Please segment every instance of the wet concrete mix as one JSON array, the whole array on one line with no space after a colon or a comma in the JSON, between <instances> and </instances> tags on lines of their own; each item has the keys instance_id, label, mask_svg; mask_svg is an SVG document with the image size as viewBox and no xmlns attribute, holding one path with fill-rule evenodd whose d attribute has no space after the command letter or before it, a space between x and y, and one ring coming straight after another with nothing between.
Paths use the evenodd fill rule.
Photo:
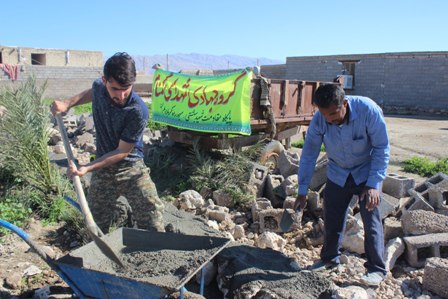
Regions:
<instances>
[{"instance_id":1,"label":"wet concrete mix","mask_svg":"<svg viewBox=\"0 0 448 299\"><path fill-rule=\"evenodd\" d=\"M149 281L155 284L165 286L174 287L183 279L191 275L203 265L214 252L217 249L203 249L187 251L173 250L133 250L127 251L125 247L118 255L125 266L124 269L113 263L113 267L118 276L134 279Z\"/></svg>"}]
</instances>

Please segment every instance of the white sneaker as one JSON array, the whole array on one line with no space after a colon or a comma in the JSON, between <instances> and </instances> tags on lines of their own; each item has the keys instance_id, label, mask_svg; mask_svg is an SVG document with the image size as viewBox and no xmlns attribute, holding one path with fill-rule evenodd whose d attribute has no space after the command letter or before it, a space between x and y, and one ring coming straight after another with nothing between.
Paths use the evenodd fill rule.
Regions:
<instances>
[{"instance_id":1,"label":"white sneaker","mask_svg":"<svg viewBox=\"0 0 448 299\"><path fill-rule=\"evenodd\" d=\"M361 282L365 285L370 286L375 286L373 287L379 286L381 282L385 279L385 276L380 272L368 272L361 278Z\"/></svg>"}]
</instances>

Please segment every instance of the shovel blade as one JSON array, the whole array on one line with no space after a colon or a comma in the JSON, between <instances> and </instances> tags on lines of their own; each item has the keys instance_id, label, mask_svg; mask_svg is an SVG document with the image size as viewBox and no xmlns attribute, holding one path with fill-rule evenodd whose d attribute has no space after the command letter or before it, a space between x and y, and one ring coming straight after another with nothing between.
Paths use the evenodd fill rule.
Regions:
<instances>
[{"instance_id":1,"label":"shovel blade","mask_svg":"<svg viewBox=\"0 0 448 299\"><path fill-rule=\"evenodd\" d=\"M119 258L108 244L97 235L91 231L89 230L90 235L92 238L94 242L104 255L121 267L124 268L123 264Z\"/></svg>"},{"instance_id":2,"label":"shovel blade","mask_svg":"<svg viewBox=\"0 0 448 299\"><path fill-rule=\"evenodd\" d=\"M289 230L294 221L292 214L295 212L289 212L288 209L284 209L281 219L280 224L279 226L283 233L284 232L290 231Z\"/></svg>"}]
</instances>

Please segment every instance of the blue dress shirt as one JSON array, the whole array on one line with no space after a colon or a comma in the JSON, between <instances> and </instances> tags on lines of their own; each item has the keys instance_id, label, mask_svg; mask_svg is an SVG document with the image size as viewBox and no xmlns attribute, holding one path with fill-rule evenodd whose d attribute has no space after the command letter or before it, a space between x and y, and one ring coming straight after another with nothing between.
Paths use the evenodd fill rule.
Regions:
<instances>
[{"instance_id":1,"label":"blue dress shirt","mask_svg":"<svg viewBox=\"0 0 448 299\"><path fill-rule=\"evenodd\" d=\"M320 152L321 144L324 143L329 161L327 169L327 178L343 188L349 175L352 175L357 185L366 181L366 186L378 189L385 177L390 154L389 143L384 117L381 108L370 98L358 96L345 96L348 101L349 117L342 125L329 124L319 111L315 114L308 128L299 166L299 180L298 195L306 195L314 171L317 158Z\"/></svg>"}]
</instances>

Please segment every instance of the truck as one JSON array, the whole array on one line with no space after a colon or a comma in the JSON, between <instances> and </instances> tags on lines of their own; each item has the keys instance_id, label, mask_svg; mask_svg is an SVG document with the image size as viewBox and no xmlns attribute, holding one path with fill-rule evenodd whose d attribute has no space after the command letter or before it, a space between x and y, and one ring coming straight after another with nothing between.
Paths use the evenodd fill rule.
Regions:
<instances>
[{"instance_id":1,"label":"truck","mask_svg":"<svg viewBox=\"0 0 448 299\"><path fill-rule=\"evenodd\" d=\"M167 125L167 132L169 139L179 143L190 144L197 142L201 148L206 149L238 149L243 147L252 145L264 139L277 140L284 144L285 148L289 148L291 144L291 137L300 133L301 126L308 126L317 109L312 103L313 94L318 87L323 83L330 84L341 84L337 77L333 82L276 79L263 77L259 72L253 72L254 74L250 83L250 126L251 132L249 136L244 136L228 133L212 132L203 132L192 129L186 129ZM200 71L189 71L187 75L200 76Z\"/></svg>"}]
</instances>

